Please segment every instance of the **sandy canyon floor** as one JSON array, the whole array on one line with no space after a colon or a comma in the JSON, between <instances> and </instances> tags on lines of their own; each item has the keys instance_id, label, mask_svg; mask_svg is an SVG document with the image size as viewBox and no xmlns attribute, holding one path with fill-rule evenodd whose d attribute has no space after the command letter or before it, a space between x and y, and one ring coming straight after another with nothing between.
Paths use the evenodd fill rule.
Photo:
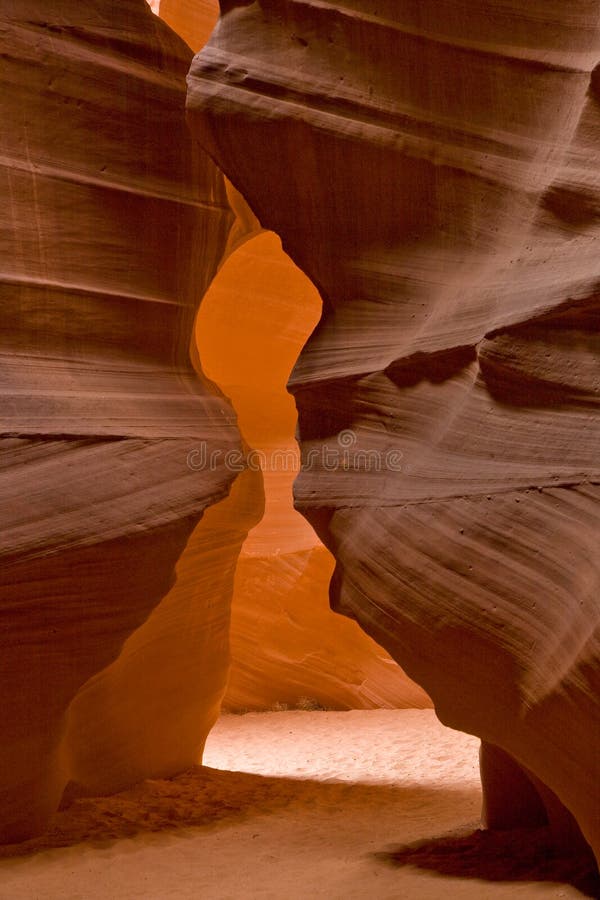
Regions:
<instances>
[{"instance_id":1,"label":"sandy canyon floor","mask_svg":"<svg viewBox=\"0 0 600 900\"><path fill-rule=\"evenodd\" d=\"M589 871L552 856L544 832L489 835L477 830L480 794L477 764L478 740L443 727L430 710L344 712L298 711L223 716L209 737L203 766L170 780L151 780L111 798L79 800L56 816L52 829L44 838L0 850L0 899L7 900L87 900L199 898L210 900L345 898L384 898L405 900L533 898L594 897L598 887Z\"/></svg>"}]
</instances>

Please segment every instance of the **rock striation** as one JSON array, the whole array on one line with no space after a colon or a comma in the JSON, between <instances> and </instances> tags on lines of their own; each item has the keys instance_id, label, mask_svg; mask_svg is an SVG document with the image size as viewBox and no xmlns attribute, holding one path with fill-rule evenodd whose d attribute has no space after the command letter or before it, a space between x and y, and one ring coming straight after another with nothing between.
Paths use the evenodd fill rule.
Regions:
<instances>
[{"instance_id":1,"label":"rock striation","mask_svg":"<svg viewBox=\"0 0 600 900\"><path fill-rule=\"evenodd\" d=\"M0 674L2 717L0 760L0 841L18 840L42 828L70 779L81 790L111 790L147 774L164 774L195 762L217 712L226 681L229 604L235 559L246 530L261 515L261 488L233 492L234 514L223 515L214 504L226 497L235 474L222 463L200 470L189 467L188 454L200 444L221 454L242 449L233 411L222 395L189 361L197 306L220 263L233 220L220 173L191 141L184 122L185 75L192 53L140 0L53 3L0 1L0 21L3 67L1 163L3 219L0 228L2 302L0 412L2 531L0 539Z\"/></svg>"},{"instance_id":2,"label":"rock striation","mask_svg":"<svg viewBox=\"0 0 600 900\"><path fill-rule=\"evenodd\" d=\"M256 475L263 478L266 504L263 517L244 543L235 574L230 635L231 667L223 707L232 711L265 709L280 705L321 705L329 708L418 707L431 706L428 696L354 623L329 611L327 590L333 568L333 558L292 504L292 483L299 467L298 447L294 437L297 416L295 405L285 386L295 361L320 316L321 302L317 291L281 249L278 237L263 230L240 194L227 182L228 200L237 217L230 232L225 261L204 298L197 321L196 338L205 371L232 401L243 435L252 448L250 462ZM218 16L218 0L163 0L150 6L196 50L206 43Z\"/></svg>"},{"instance_id":3,"label":"rock striation","mask_svg":"<svg viewBox=\"0 0 600 900\"><path fill-rule=\"evenodd\" d=\"M195 135L249 202L264 227L279 233L285 250L318 287L324 312L292 375L305 468L296 483L296 502L337 560L330 593L333 607L356 619L429 693L443 722L483 738L482 766L488 823L515 825L546 816L561 834L579 829L598 854L600 849L599 694L600 565L598 367L600 12L599 0L545 1L336 0L228 0L212 39L195 60L188 81L188 117ZM512 817L502 792L525 779L534 789Z\"/></svg>"}]
</instances>

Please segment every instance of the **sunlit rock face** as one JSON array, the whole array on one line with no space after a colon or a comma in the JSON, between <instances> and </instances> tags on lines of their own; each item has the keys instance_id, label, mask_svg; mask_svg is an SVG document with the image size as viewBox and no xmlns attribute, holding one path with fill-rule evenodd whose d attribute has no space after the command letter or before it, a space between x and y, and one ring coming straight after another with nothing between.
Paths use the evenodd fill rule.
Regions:
<instances>
[{"instance_id":1,"label":"sunlit rock face","mask_svg":"<svg viewBox=\"0 0 600 900\"><path fill-rule=\"evenodd\" d=\"M505 822L502 770L511 784L525 771L554 824L570 809L589 843L599 850L598 604L600 600L598 424L599 116L600 3L595 0L545 3L522 0L449 3L436 0L345 0L307 4L293 0L249 3L230 1L211 41L194 62L189 79L188 111L194 133L249 202L263 225L281 235L284 248L320 290L325 311L292 375L305 468L296 484L297 503L338 561L331 588L333 607L355 618L429 692L443 721L483 737L487 819ZM534 818L523 811L510 824Z\"/></svg>"},{"instance_id":2,"label":"sunlit rock face","mask_svg":"<svg viewBox=\"0 0 600 900\"><path fill-rule=\"evenodd\" d=\"M236 408L240 430L252 448L248 462L264 479L265 513L244 544L236 571L231 624L231 669L224 706L232 710L268 708L276 703L346 708L431 705L428 697L355 623L330 611L327 594L334 562L304 518L293 508L292 487L299 468L299 449L294 437L297 414L293 399L286 389L286 382L301 349L319 319L322 304L315 288L282 251L279 240L273 233L262 233L243 244L228 258L204 298L197 322L197 342L206 373L219 384Z\"/></svg>"},{"instance_id":3,"label":"sunlit rock face","mask_svg":"<svg viewBox=\"0 0 600 900\"><path fill-rule=\"evenodd\" d=\"M2 498L0 651L2 723L0 754L0 839L14 841L42 827L70 778L82 789L110 789L141 775L163 773L196 761L206 733L216 715L227 675L228 608L235 557L246 529L261 516L261 488L237 488L238 506L230 518L213 507L195 530L204 509L225 498L235 475L223 463L199 471L188 464L189 453L200 445L223 452L241 447L232 409L215 387L193 369L189 352L198 302L218 267L233 219L219 172L191 142L184 121L185 76L192 53L152 12L143 0L83 3L78 0L7 2L0 2L2 54L2 267L1 394ZM195 642L195 660L186 657Z\"/></svg>"},{"instance_id":4,"label":"sunlit rock face","mask_svg":"<svg viewBox=\"0 0 600 900\"><path fill-rule=\"evenodd\" d=\"M229 669L230 608L237 558L249 528L259 519L263 504L262 481L251 471L237 476L228 497L207 509L191 536L175 568L175 584L140 627L127 638L116 661L85 683L70 705L65 745L70 779L68 795L112 793L145 778L170 776L200 762L206 736L219 715Z\"/></svg>"},{"instance_id":5,"label":"sunlit rock face","mask_svg":"<svg viewBox=\"0 0 600 900\"><path fill-rule=\"evenodd\" d=\"M198 50L204 45L211 33L218 19L219 11L218 0L152 0L150 4L154 12L182 37L193 50Z\"/></svg>"},{"instance_id":6,"label":"sunlit rock face","mask_svg":"<svg viewBox=\"0 0 600 900\"><path fill-rule=\"evenodd\" d=\"M231 669L223 708L235 710L270 708L276 704L299 705L318 704L334 708L384 706L428 706L432 701L356 624L330 612L327 596L334 561L313 530L293 508L292 485L300 465L295 432L297 416L294 401L284 388L300 351L320 317L321 303L317 290L284 253L276 236L264 232L238 192L228 185L228 197L237 217L230 233L226 261L204 299L197 324L197 340L205 371L232 400L244 436L252 447L251 464L256 474L264 480L266 513L245 544L236 571L231 626ZM152 8L196 50L205 44L218 17L218 1L163 0Z\"/></svg>"}]
</instances>

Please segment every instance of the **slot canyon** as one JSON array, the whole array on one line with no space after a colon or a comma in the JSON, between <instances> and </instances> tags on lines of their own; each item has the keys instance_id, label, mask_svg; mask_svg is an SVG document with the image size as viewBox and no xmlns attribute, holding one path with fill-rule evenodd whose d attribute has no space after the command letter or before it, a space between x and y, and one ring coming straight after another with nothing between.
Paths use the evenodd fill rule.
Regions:
<instances>
[{"instance_id":1,"label":"slot canyon","mask_svg":"<svg viewBox=\"0 0 600 900\"><path fill-rule=\"evenodd\" d=\"M161 0L0 0L2 139L0 485L4 523L0 540L0 900L139 898L427 898L600 897L600 419L600 0Z\"/></svg>"}]
</instances>

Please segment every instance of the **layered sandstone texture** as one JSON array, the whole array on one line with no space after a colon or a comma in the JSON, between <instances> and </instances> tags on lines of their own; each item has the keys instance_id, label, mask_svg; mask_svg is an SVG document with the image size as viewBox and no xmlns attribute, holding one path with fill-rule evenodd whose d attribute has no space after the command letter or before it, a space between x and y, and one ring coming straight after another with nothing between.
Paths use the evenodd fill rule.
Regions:
<instances>
[{"instance_id":1,"label":"layered sandstone texture","mask_svg":"<svg viewBox=\"0 0 600 900\"><path fill-rule=\"evenodd\" d=\"M237 191L228 183L228 199L237 216L227 246L227 259L203 300L197 323L197 342L205 371L233 402L244 437L251 447L250 465L264 480L265 514L243 546L236 571L231 624L231 669L223 707L234 711L269 708L277 705L324 706L329 708L422 707L431 703L425 692L410 680L395 662L354 623L331 612L327 597L334 561L313 530L293 507L292 486L299 469L299 453L295 435L297 414L292 397L286 392L286 382L303 346L320 318L321 301L315 288L282 250L278 238L271 233L261 233L261 226ZM218 18L218 0L164 0L150 5L195 51L205 44Z\"/></svg>"},{"instance_id":2,"label":"layered sandstone texture","mask_svg":"<svg viewBox=\"0 0 600 900\"><path fill-rule=\"evenodd\" d=\"M279 704L334 708L419 707L431 705L426 693L409 679L395 662L351 621L332 612L328 603L328 587L335 562L304 518L293 507L292 486L299 469L300 455L295 437L296 407L286 385L291 369L320 316L321 302L315 288L282 251L279 240L273 233L262 233L245 242L228 258L204 298L197 320L197 343L206 373L218 383L237 411L239 428L252 449L247 459L252 471L263 473L265 500L265 514L243 545L236 570L231 623L231 670L223 707L234 710L263 709Z\"/></svg>"},{"instance_id":3,"label":"layered sandstone texture","mask_svg":"<svg viewBox=\"0 0 600 900\"><path fill-rule=\"evenodd\" d=\"M188 81L188 115L195 135L249 202L262 224L281 235L283 247L320 290L324 312L292 375L305 466L296 484L297 503L337 559L331 590L333 607L355 618L429 693L443 722L481 736L486 815L489 824L517 824L548 816L555 828L579 827L596 852L600 849L598 624L600 620L598 354L600 69L599 0L451 0L344 0L307 3L300 0L229 0L210 42L195 60ZM533 787L524 809L507 809L507 791L524 780Z\"/></svg>"},{"instance_id":4,"label":"layered sandstone texture","mask_svg":"<svg viewBox=\"0 0 600 900\"><path fill-rule=\"evenodd\" d=\"M2 734L0 765L0 839L16 840L42 827L70 779L81 790L111 790L147 774L165 774L197 761L207 732L217 714L226 679L229 606L235 558L248 527L260 517L262 489L255 479L235 487L228 514L214 504L226 497L234 475L223 463L200 470L188 466L188 455L200 445L222 453L241 448L233 410L216 388L191 366L190 349L197 306L221 259L233 219L219 172L191 142L184 121L185 75L192 55L184 43L152 14L144 0L48 3L29 0L17 4L1 0L0 16L3 68L1 157L3 218L0 226L2 315L0 385L2 532L1 536L0 647Z\"/></svg>"}]
</instances>

